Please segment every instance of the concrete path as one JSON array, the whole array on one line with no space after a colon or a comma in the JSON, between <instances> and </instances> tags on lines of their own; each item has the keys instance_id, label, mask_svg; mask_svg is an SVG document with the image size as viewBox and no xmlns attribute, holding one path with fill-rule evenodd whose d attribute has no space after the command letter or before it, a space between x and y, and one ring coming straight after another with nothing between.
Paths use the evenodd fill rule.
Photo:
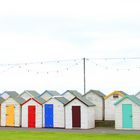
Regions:
<instances>
[{"instance_id":1,"label":"concrete path","mask_svg":"<svg viewBox=\"0 0 140 140\"><path fill-rule=\"evenodd\" d=\"M102 127L87 130L83 130L75 129L70 130L64 129L54 129L38 128L33 129L25 128L20 128L4 127L0 127L0 131L8 130L10 131L14 130L15 131L31 131L46 132L63 132L78 133L105 133L120 134L140 134L140 130L116 130L113 128L100 128Z\"/></svg>"}]
</instances>

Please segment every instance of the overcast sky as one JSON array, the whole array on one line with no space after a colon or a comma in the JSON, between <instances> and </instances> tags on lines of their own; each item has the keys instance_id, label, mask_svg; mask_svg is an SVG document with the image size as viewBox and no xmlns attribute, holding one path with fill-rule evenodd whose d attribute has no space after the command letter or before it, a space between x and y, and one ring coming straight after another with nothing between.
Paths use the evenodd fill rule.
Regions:
<instances>
[{"instance_id":1,"label":"overcast sky","mask_svg":"<svg viewBox=\"0 0 140 140\"><path fill-rule=\"evenodd\" d=\"M139 57L140 51L140 0L68 0L23 0L25 1L17 0L0 0L0 64L23 63L42 61L75 59L75 61L70 61L60 63L54 62L40 65L16 66L4 66L0 65L0 92L7 90L14 90L21 92L26 89L32 89L36 90L40 93L47 89L50 90L56 90L61 93L68 89L76 89L83 93L83 81L82 60L78 60L84 57L88 58L119 57L125 58L128 57ZM87 84L87 90L92 89L97 89L107 94L114 90L122 90L133 95L140 90L140 68L140 60L135 60L129 61L124 59L122 60L87 60L86 70Z\"/></svg>"}]
</instances>

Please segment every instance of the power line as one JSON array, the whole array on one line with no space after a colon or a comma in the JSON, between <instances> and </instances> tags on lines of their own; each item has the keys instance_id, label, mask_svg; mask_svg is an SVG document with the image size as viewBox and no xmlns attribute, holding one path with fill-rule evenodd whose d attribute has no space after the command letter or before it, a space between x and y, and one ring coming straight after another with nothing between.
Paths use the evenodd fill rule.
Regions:
<instances>
[{"instance_id":1,"label":"power line","mask_svg":"<svg viewBox=\"0 0 140 140\"><path fill-rule=\"evenodd\" d=\"M67 62L74 61L83 60L80 58L78 59L65 59L57 60L43 61L38 61L30 62L16 63L6 63L0 64L0 66L4 66L15 65L28 65L39 64L52 63L56 63ZM85 60L140 60L140 57L100 57L98 58L85 58Z\"/></svg>"},{"instance_id":2,"label":"power line","mask_svg":"<svg viewBox=\"0 0 140 140\"><path fill-rule=\"evenodd\" d=\"M99 58L87 58L87 60L91 59L98 60L140 60L140 57L101 57Z\"/></svg>"},{"instance_id":3,"label":"power line","mask_svg":"<svg viewBox=\"0 0 140 140\"><path fill-rule=\"evenodd\" d=\"M81 59L64 59L62 60L56 60L44 61L40 61L30 62L16 63L6 63L0 64L0 66L4 66L17 65L29 65L40 64L53 63L58 63L67 62L74 61L83 60Z\"/></svg>"},{"instance_id":4,"label":"power line","mask_svg":"<svg viewBox=\"0 0 140 140\"><path fill-rule=\"evenodd\" d=\"M19 72L19 69L23 69L28 72L46 73L52 73L57 72L57 73L63 70L68 70L75 66L81 64L82 66L83 58L79 59L68 59L60 60L42 61L31 62L17 63L12 63L0 64L0 69L1 73L9 71L17 68ZM129 71L133 69L139 69L140 71L140 64L137 64L137 67L136 65L137 61L136 63L132 63L133 61L132 62L130 61L129 60L140 60L140 57L116 57L108 58L110 57L103 58L99 57L101 58L85 58L84 60L86 64L87 60L89 62L91 62L91 67L93 62L93 66L102 68L106 70L113 69L117 71L124 70L129 70ZM50 70L51 66L53 69ZM35 68L37 68L38 66L39 70ZM113 62L111 61L109 60L113 60ZM41 70L44 69L44 71ZM124 63L121 62L123 61ZM130 64L128 63L129 62L130 62ZM103 59L103 63L102 61ZM127 60L129 61L125 61ZM119 61L119 65L118 63ZM33 65L35 66L32 66ZM48 67L45 67L46 66Z\"/></svg>"}]
</instances>

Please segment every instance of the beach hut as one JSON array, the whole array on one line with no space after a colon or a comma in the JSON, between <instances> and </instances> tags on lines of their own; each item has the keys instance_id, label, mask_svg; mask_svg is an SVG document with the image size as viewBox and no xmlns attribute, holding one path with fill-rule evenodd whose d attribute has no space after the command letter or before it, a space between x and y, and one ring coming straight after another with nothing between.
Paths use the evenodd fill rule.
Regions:
<instances>
[{"instance_id":1,"label":"beach hut","mask_svg":"<svg viewBox=\"0 0 140 140\"><path fill-rule=\"evenodd\" d=\"M60 96L60 95L57 91L51 90L46 90L39 96L42 98L47 101L48 100L53 97L56 96Z\"/></svg>"},{"instance_id":2,"label":"beach hut","mask_svg":"<svg viewBox=\"0 0 140 140\"><path fill-rule=\"evenodd\" d=\"M71 100L76 97L82 98L80 97L82 97L81 93L80 93L76 90L69 90L65 91L62 95L63 97L70 101Z\"/></svg>"},{"instance_id":3,"label":"beach hut","mask_svg":"<svg viewBox=\"0 0 140 140\"><path fill-rule=\"evenodd\" d=\"M21 105L25 100L23 98L19 97L18 98L16 94L12 94L12 92L5 92L10 96L6 96L9 98L7 98L1 102L1 126L7 126L16 127L20 127L21 123L20 125L21 117Z\"/></svg>"},{"instance_id":4,"label":"beach hut","mask_svg":"<svg viewBox=\"0 0 140 140\"><path fill-rule=\"evenodd\" d=\"M125 96L119 100L115 103L115 128L118 129L137 130L140 130L140 99L136 98L138 97L132 96L127 96L129 95Z\"/></svg>"},{"instance_id":5,"label":"beach hut","mask_svg":"<svg viewBox=\"0 0 140 140\"><path fill-rule=\"evenodd\" d=\"M42 105L45 101L44 99L40 98L31 98L29 99L22 104L22 124L21 122L22 127L35 128L41 128L42 126Z\"/></svg>"},{"instance_id":6,"label":"beach hut","mask_svg":"<svg viewBox=\"0 0 140 140\"><path fill-rule=\"evenodd\" d=\"M40 94L34 90L26 90L20 94L19 97L21 97L26 100L30 99L31 98L35 98L39 96Z\"/></svg>"},{"instance_id":7,"label":"beach hut","mask_svg":"<svg viewBox=\"0 0 140 140\"><path fill-rule=\"evenodd\" d=\"M104 120L104 97L105 95L101 92L98 90L89 90L84 96L84 97L94 104L96 105L95 108L95 120Z\"/></svg>"},{"instance_id":8,"label":"beach hut","mask_svg":"<svg viewBox=\"0 0 140 140\"><path fill-rule=\"evenodd\" d=\"M52 97L52 98L48 100L48 101L43 104L43 127L48 128L64 128L65 126L65 116L64 118L65 110L64 105L68 102L69 102L68 100L63 97Z\"/></svg>"},{"instance_id":9,"label":"beach hut","mask_svg":"<svg viewBox=\"0 0 140 140\"><path fill-rule=\"evenodd\" d=\"M115 119L115 110L114 103L123 97L123 96L127 95L125 92L121 91L113 91L113 92L104 97L105 103L105 120L114 121Z\"/></svg>"},{"instance_id":10,"label":"beach hut","mask_svg":"<svg viewBox=\"0 0 140 140\"><path fill-rule=\"evenodd\" d=\"M65 128L68 129L76 128L83 129L90 129L95 127L95 113L94 108L95 110L95 105L86 99L87 98L81 97L74 97L72 100L65 104Z\"/></svg>"}]
</instances>

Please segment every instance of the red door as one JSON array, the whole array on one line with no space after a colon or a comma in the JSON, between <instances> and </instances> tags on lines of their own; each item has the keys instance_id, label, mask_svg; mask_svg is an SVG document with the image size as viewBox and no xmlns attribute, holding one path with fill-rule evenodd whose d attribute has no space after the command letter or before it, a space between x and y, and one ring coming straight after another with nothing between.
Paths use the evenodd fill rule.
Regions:
<instances>
[{"instance_id":1,"label":"red door","mask_svg":"<svg viewBox=\"0 0 140 140\"><path fill-rule=\"evenodd\" d=\"M36 125L35 121L36 117L35 118L36 114L36 110L35 106L28 106L28 128L35 128L35 123Z\"/></svg>"},{"instance_id":2,"label":"red door","mask_svg":"<svg viewBox=\"0 0 140 140\"><path fill-rule=\"evenodd\" d=\"M81 127L81 115L80 106L72 106L72 127Z\"/></svg>"}]
</instances>

